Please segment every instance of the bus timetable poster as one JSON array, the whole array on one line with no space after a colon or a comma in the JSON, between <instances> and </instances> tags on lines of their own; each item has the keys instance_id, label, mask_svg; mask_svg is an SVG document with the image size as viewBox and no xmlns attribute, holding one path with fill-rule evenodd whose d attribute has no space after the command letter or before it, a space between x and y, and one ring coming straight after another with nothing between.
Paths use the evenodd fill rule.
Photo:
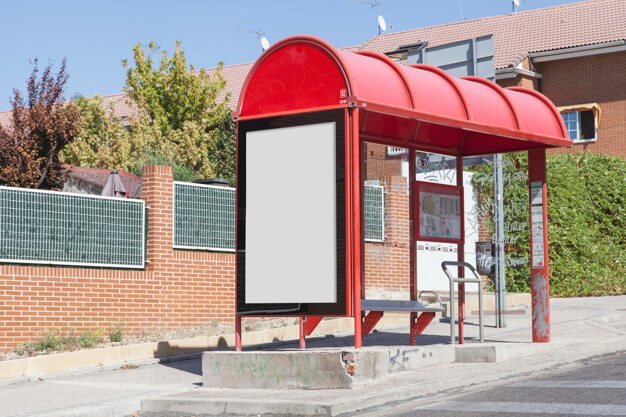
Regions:
<instances>
[{"instance_id":1,"label":"bus timetable poster","mask_svg":"<svg viewBox=\"0 0 626 417\"><path fill-rule=\"evenodd\" d=\"M464 243L463 194L463 187L423 182L417 181L415 185L415 193L417 216L415 235L417 240L460 244Z\"/></svg>"}]
</instances>

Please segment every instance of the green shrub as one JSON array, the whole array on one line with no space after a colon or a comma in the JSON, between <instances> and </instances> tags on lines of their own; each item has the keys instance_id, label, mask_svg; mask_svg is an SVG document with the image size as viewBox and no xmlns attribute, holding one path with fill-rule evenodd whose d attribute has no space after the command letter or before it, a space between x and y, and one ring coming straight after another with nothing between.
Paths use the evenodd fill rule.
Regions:
<instances>
[{"instance_id":1,"label":"green shrub","mask_svg":"<svg viewBox=\"0 0 626 417\"><path fill-rule=\"evenodd\" d=\"M123 337L122 329L120 327L116 327L109 332L109 341L118 343L122 341Z\"/></svg>"},{"instance_id":2,"label":"green shrub","mask_svg":"<svg viewBox=\"0 0 626 417\"><path fill-rule=\"evenodd\" d=\"M93 347L97 345L103 341L102 332L100 329L95 331L89 331L81 333L76 339L76 343L78 347L85 348Z\"/></svg>"},{"instance_id":3,"label":"green shrub","mask_svg":"<svg viewBox=\"0 0 626 417\"><path fill-rule=\"evenodd\" d=\"M29 342L15 349L15 353L21 356L31 356L38 353L48 352L72 351L81 348L86 348L93 347L103 342L102 331L100 330L83 332L77 336L74 334L65 334L58 330L52 330L47 333L38 340L33 342Z\"/></svg>"},{"instance_id":4,"label":"green shrub","mask_svg":"<svg viewBox=\"0 0 626 417\"><path fill-rule=\"evenodd\" d=\"M626 160L604 156L585 153L576 155L568 154L554 156L549 159L548 168L550 266L552 291L555 295L568 296L594 296L626 293Z\"/></svg>"},{"instance_id":5,"label":"green shrub","mask_svg":"<svg viewBox=\"0 0 626 417\"><path fill-rule=\"evenodd\" d=\"M626 294L626 161L620 158L587 153L547 155L548 189L549 265L551 273L551 294L558 296L590 296ZM528 198L527 183L511 181L505 184L504 198L505 204L505 225L515 222L528 222ZM529 281L530 273L528 265L506 268L507 291L529 291ZM516 244L511 247L507 255L521 258L529 256L529 234L527 226L525 230L512 232L505 231L505 237L510 238L512 233L517 233ZM510 154L505 156L505 177L513 171L519 171L527 175L527 157L521 154ZM476 181L475 185L483 198L493 199L492 184ZM478 175L492 168L483 166L476 169ZM493 233L493 223L488 221L488 227Z\"/></svg>"}]
</instances>

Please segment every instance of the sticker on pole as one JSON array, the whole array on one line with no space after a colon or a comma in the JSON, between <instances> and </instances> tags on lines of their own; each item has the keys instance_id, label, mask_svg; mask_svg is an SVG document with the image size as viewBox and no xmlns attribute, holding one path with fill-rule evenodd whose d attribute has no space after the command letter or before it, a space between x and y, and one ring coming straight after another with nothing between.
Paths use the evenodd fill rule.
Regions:
<instances>
[{"instance_id":1,"label":"sticker on pole","mask_svg":"<svg viewBox=\"0 0 626 417\"><path fill-rule=\"evenodd\" d=\"M530 193L531 191L531 205L534 206L541 206L543 203L543 193L542 182L540 181L533 181L535 182L531 182Z\"/></svg>"}]
</instances>

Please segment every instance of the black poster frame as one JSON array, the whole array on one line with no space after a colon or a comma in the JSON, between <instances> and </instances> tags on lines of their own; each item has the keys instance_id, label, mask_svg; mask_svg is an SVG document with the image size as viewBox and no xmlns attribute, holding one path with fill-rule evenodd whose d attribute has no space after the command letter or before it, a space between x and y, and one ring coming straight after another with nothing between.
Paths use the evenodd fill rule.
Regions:
<instances>
[{"instance_id":1,"label":"black poster frame","mask_svg":"<svg viewBox=\"0 0 626 417\"><path fill-rule=\"evenodd\" d=\"M238 315L249 316L347 316L346 265L346 236L345 169L346 111L342 109L320 112L302 113L294 115L242 121L238 122L237 143L237 186L236 251L236 311ZM336 197L336 288L337 299L336 303L306 303L290 304L286 303L250 304L245 302L245 262L246 248L245 244L246 210L246 138L248 132L279 128L320 124L335 121ZM279 158L306 158L306 155L294 155L284 154Z\"/></svg>"}]
</instances>

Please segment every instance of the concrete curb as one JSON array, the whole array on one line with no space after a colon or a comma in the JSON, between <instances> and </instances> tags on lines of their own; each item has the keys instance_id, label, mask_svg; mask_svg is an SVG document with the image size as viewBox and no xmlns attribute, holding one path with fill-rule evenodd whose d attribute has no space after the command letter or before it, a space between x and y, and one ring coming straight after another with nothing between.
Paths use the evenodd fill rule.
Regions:
<instances>
[{"instance_id":1,"label":"concrete curb","mask_svg":"<svg viewBox=\"0 0 626 417\"><path fill-rule=\"evenodd\" d=\"M129 363L136 365L156 363L165 360L175 360L188 358L192 355L198 355L207 350L227 349L234 345L234 334L229 334L221 336L200 337L84 350L31 357L4 361L0 361L0 384L17 382L25 378L29 379L61 373L80 373L91 370L99 370L114 369ZM281 341L296 340L299 336L299 326L293 325L284 327L257 331L243 332L243 342L247 345L258 345ZM316 336L346 332L353 328L352 319L342 318L323 321L315 332ZM381 321L380 328L393 327L406 321L404 316L389 315Z\"/></svg>"}]
</instances>

